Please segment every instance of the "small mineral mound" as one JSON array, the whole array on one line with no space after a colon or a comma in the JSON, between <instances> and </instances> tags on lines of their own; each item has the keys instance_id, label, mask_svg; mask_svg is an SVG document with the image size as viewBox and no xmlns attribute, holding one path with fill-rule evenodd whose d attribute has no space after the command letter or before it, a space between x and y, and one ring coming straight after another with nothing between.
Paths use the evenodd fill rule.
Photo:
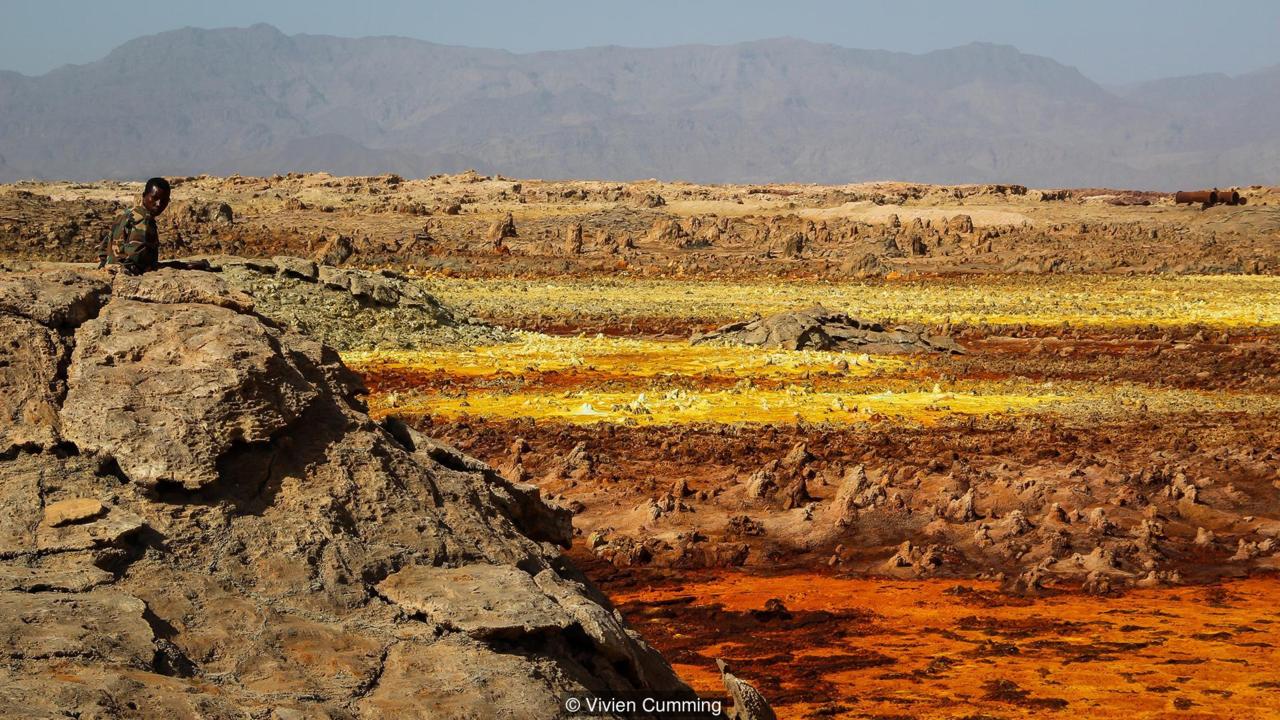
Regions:
<instances>
[{"instance_id":1,"label":"small mineral mound","mask_svg":"<svg viewBox=\"0 0 1280 720\"><path fill-rule=\"evenodd\" d=\"M718 342L796 350L854 351L875 354L903 354L933 352L963 355L965 351L952 337L927 334L923 329L906 326L887 328L881 324L861 320L817 305L807 309L727 324L705 334L695 333L691 340L693 344Z\"/></svg>"}]
</instances>

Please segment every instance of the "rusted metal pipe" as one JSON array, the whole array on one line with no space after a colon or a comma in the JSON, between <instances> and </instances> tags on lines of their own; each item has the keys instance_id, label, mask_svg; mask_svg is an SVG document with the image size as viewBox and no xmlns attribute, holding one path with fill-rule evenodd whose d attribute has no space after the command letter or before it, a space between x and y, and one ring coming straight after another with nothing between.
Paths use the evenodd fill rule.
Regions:
<instances>
[{"instance_id":1,"label":"rusted metal pipe","mask_svg":"<svg viewBox=\"0 0 1280 720\"><path fill-rule=\"evenodd\" d=\"M1178 191L1175 195L1175 202L1178 204L1193 204L1197 203L1201 204L1210 205L1217 204L1218 200L1218 194L1216 190L1206 190L1204 191Z\"/></svg>"},{"instance_id":2,"label":"rusted metal pipe","mask_svg":"<svg viewBox=\"0 0 1280 720\"><path fill-rule=\"evenodd\" d=\"M1246 204L1247 199L1243 197L1235 189L1221 190L1216 188L1212 190L1192 191L1178 191L1174 197L1176 204L1194 204L1198 203L1205 207L1219 204L1233 206Z\"/></svg>"}]
</instances>

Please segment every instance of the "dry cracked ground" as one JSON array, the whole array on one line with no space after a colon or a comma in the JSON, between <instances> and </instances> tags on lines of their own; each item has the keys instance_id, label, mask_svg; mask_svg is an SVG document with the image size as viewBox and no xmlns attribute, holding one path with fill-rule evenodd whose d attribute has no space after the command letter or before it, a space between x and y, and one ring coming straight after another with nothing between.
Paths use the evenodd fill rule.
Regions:
<instances>
[{"instance_id":1,"label":"dry cracked ground","mask_svg":"<svg viewBox=\"0 0 1280 720\"><path fill-rule=\"evenodd\" d=\"M604 609L614 607L546 543L572 540L568 556L695 691L724 693L717 658L759 688L782 717L1254 717L1280 714L1275 570L1280 563L1280 196L1274 188L1242 188L1245 206L1188 208L1157 192L888 184L839 186L711 186L514 180L471 173L417 180L306 175L181 179L160 230L173 255L208 257L215 272L116 281L96 319L24 320L26 360L1 369L44 393L20 407L37 420L6 457L76 479L37 483L15 547L68 527L104 535L87 549L3 556L33 577L94 567L102 580L14 581L13 598L114 592L142 603L93 611L114 618L141 612L137 647L157 647L148 665L109 660L148 679L43 675L63 688L137 686L168 703L162 689L262 708L279 699L360 715L377 699L432 696L403 686L428 671L418 654L466 643L479 674L511 659L556 666L545 687L675 681L670 669ZM128 344L138 312L190 304L261 325L279 349L323 340L363 377L364 397L333 358L301 362L296 351L216 349L271 366L272 383L239 378L234 403L182 402L194 427L109 389L136 362L180 362ZM96 236L135 184L27 183L0 187L0 246L12 271L70 272L47 262L91 260ZM483 558L520 569L508 581L579 615L508 629L545 609L537 599L479 632L447 614L467 606L455 596L427 598L421 589L475 581L433 575ZM361 418L351 432L391 456L472 469L467 491L439 489L462 479L406 481L386 458L366 468L366 454L310 415L316 375ZM16 657L9 666L34 702L56 696L30 679L53 664L99 667L104 649ZM607 632L592 625L552 580L612 619ZM450 519L444 509L466 495L489 524ZM186 374L144 396L178 397L204 386ZM362 675L350 633L369 640L376 673ZM194 328L165 330L200 348L219 347ZM210 422L221 428L222 445L190 429ZM566 513L542 509L533 488Z\"/></svg>"}]
</instances>

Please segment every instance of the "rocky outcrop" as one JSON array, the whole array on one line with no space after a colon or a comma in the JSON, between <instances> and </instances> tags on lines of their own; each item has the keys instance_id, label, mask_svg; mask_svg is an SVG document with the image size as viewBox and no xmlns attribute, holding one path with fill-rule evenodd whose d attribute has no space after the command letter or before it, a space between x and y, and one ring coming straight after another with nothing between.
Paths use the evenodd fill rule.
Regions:
<instances>
[{"instance_id":1,"label":"rocky outcrop","mask_svg":"<svg viewBox=\"0 0 1280 720\"><path fill-rule=\"evenodd\" d=\"M318 266L316 262L307 259L290 256L274 256L272 260L276 267L277 271L283 275L295 277L304 280L315 280L318 276Z\"/></svg>"},{"instance_id":2,"label":"rocky outcrop","mask_svg":"<svg viewBox=\"0 0 1280 720\"><path fill-rule=\"evenodd\" d=\"M826 506L824 513L824 526L838 531L853 525L861 509L875 505L886 496L883 486L872 483L868 478L863 465L857 465L846 470L836 493L830 504Z\"/></svg>"},{"instance_id":3,"label":"rocky outcrop","mask_svg":"<svg viewBox=\"0 0 1280 720\"><path fill-rule=\"evenodd\" d=\"M160 299L169 302L225 302L226 297L236 297L234 309L251 310L279 324L288 326L341 351L383 349L417 349L445 344L487 344L507 339L507 332L457 317L417 281L392 270L374 271L317 264L310 260L291 256L277 256L268 261L225 256L201 258L215 272L199 274L189 273L182 292L191 293L196 286L210 286L201 300ZM117 280L117 297L121 282L147 284L154 273L135 278Z\"/></svg>"},{"instance_id":4,"label":"rocky outcrop","mask_svg":"<svg viewBox=\"0 0 1280 720\"><path fill-rule=\"evenodd\" d=\"M0 314L27 318L54 330L74 328L96 315L109 289L104 277L87 277L69 270L44 273L38 276L13 275L0 284Z\"/></svg>"},{"instance_id":5,"label":"rocky outcrop","mask_svg":"<svg viewBox=\"0 0 1280 720\"><path fill-rule=\"evenodd\" d=\"M248 313L254 309L254 299L243 292L231 289L224 279L218 275L206 272L186 273L181 280L175 280L173 269L164 269L138 276L114 274L111 291L112 297L161 304L207 304L225 308L241 313Z\"/></svg>"},{"instance_id":6,"label":"rocky outcrop","mask_svg":"<svg viewBox=\"0 0 1280 720\"><path fill-rule=\"evenodd\" d=\"M930 335L919 329L904 327L887 328L880 324L863 321L844 314L831 311L819 305L808 309L728 324L706 334L695 334L691 340L694 344L720 342L798 350L835 350L885 354L931 352L961 354L965 351L952 337Z\"/></svg>"},{"instance_id":7,"label":"rocky outcrop","mask_svg":"<svg viewBox=\"0 0 1280 720\"><path fill-rule=\"evenodd\" d=\"M333 235L327 239L315 255L315 261L332 266L342 265L355 254L355 246L351 239L344 235Z\"/></svg>"},{"instance_id":8,"label":"rocky outcrop","mask_svg":"<svg viewBox=\"0 0 1280 720\"><path fill-rule=\"evenodd\" d=\"M533 487L509 482L479 461L395 423L377 424L364 411L358 379L322 344L253 313L243 297L205 273L165 270L110 286L98 279L39 274L0 276L0 297L29 300L0 305L0 330L5 337L4 452L0 456L0 631L9 653L0 674L0 703L27 716L219 718L554 717L560 693L610 689L687 691L663 659L639 639L556 547L572 538L568 512L545 504Z\"/></svg>"},{"instance_id":9,"label":"rocky outcrop","mask_svg":"<svg viewBox=\"0 0 1280 720\"><path fill-rule=\"evenodd\" d=\"M564 249L567 255L578 255L582 253L584 249L584 240L583 227L581 223L573 223L566 231L565 236Z\"/></svg>"},{"instance_id":10,"label":"rocky outcrop","mask_svg":"<svg viewBox=\"0 0 1280 720\"><path fill-rule=\"evenodd\" d=\"M876 253L865 253L859 258L855 259L851 258L842 265L842 272L855 277L870 277L883 275L888 271L888 267Z\"/></svg>"},{"instance_id":11,"label":"rocky outcrop","mask_svg":"<svg viewBox=\"0 0 1280 720\"><path fill-rule=\"evenodd\" d=\"M732 702L732 707L727 714L731 720L775 720L776 715L761 693L751 684L736 677L724 660L718 658L717 663L725 689Z\"/></svg>"},{"instance_id":12,"label":"rocky outcrop","mask_svg":"<svg viewBox=\"0 0 1280 720\"><path fill-rule=\"evenodd\" d=\"M486 239L495 251L506 251L505 241L510 238L516 238L518 234L512 214L509 211L502 220L493 223L486 232Z\"/></svg>"},{"instance_id":13,"label":"rocky outcrop","mask_svg":"<svg viewBox=\"0 0 1280 720\"><path fill-rule=\"evenodd\" d=\"M68 378L69 390L61 412L64 436L84 451L109 453L134 483L174 482L195 490L219 480L218 461L233 445L263 442L292 425L316 399L320 390L307 380L299 361L281 352L279 338L257 318L223 307L191 303L163 304L115 299L77 332ZM160 282L182 283L177 271L165 270Z\"/></svg>"}]
</instances>

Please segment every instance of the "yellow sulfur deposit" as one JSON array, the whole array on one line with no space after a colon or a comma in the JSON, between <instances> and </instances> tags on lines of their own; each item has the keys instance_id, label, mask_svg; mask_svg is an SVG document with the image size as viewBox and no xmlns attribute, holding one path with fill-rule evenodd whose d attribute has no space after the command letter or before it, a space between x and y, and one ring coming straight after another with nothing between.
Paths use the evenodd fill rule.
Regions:
<instances>
[{"instance_id":1,"label":"yellow sulfur deposit","mask_svg":"<svg viewBox=\"0 0 1280 720\"><path fill-rule=\"evenodd\" d=\"M927 422L947 414L994 414L1027 410L1054 401L1056 396L979 395L927 392L859 394L824 392L812 393L790 388L785 390L737 392L731 391L704 392L675 389L658 393L631 393L580 391L558 395L539 393L492 394L473 393L464 398L426 397L396 406L395 411L410 414L430 414L445 418L466 415L505 418L525 417L575 423L674 424L697 423L784 423L797 422L846 424L868 420L873 414Z\"/></svg>"},{"instance_id":2,"label":"yellow sulfur deposit","mask_svg":"<svg viewBox=\"0 0 1280 720\"><path fill-rule=\"evenodd\" d=\"M723 322L819 304L869 320L890 319L894 322L1053 326L1065 323L1081 326L1182 326L1195 323L1220 328L1280 326L1280 276L1186 276L1164 275L1118 276L1009 276L830 283L813 281L730 282L639 279L575 279L540 281L432 278L427 285L441 300L478 316L517 325L548 316L600 322L665 319L694 323Z\"/></svg>"},{"instance_id":3,"label":"yellow sulfur deposit","mask_svg":"<svg viewBox=\"0 0 1280 720\"><path fill-rule=\"evenodd\" d=\"M459 350L452 349L405 352L368 352L344 354L344 359L359 370L379 366L385 369L408 368L423 372L442 371L458 377L480 377L529 372L574 371L592 371L620 377L645 378L666 375L699 375L703 374L778 378L816 373L834 373L864 376L907 367L907 360L861 354L811 351L772 351L736 346L692 345L686 341L661 341L602 337L557 337L524 332L518 342Z\"/></svg>"},{"instance_id":4,"label":"yellow sulfur deposit","mask_svg":"<svg viewBox=\"0 0 1280 720\"><path fill-rule=\"evenodd\" d=\"M693 346L686 342L600 337L556 337L521 332L517 342L466 349L349 353L343 359L372 380L402 372L431 379L375 394L369 401L373 414L430 415L445 418L468 416L499 419L528 418L572 423L671 424L698 423L859 423L875 418L924 423L955 415L995 415L1046 411L1096 422L1136 413L1179 413L1201 411L1280 412L1280 399L1269 395L1162 388L1129 383L1038 383L1020 379L939 381L925 372L935 360L927 357L888 357L813 351L789 351L730 346ZM555 383L538 383L542 374L556 374Z\"/></svg>"}]
</instances>

